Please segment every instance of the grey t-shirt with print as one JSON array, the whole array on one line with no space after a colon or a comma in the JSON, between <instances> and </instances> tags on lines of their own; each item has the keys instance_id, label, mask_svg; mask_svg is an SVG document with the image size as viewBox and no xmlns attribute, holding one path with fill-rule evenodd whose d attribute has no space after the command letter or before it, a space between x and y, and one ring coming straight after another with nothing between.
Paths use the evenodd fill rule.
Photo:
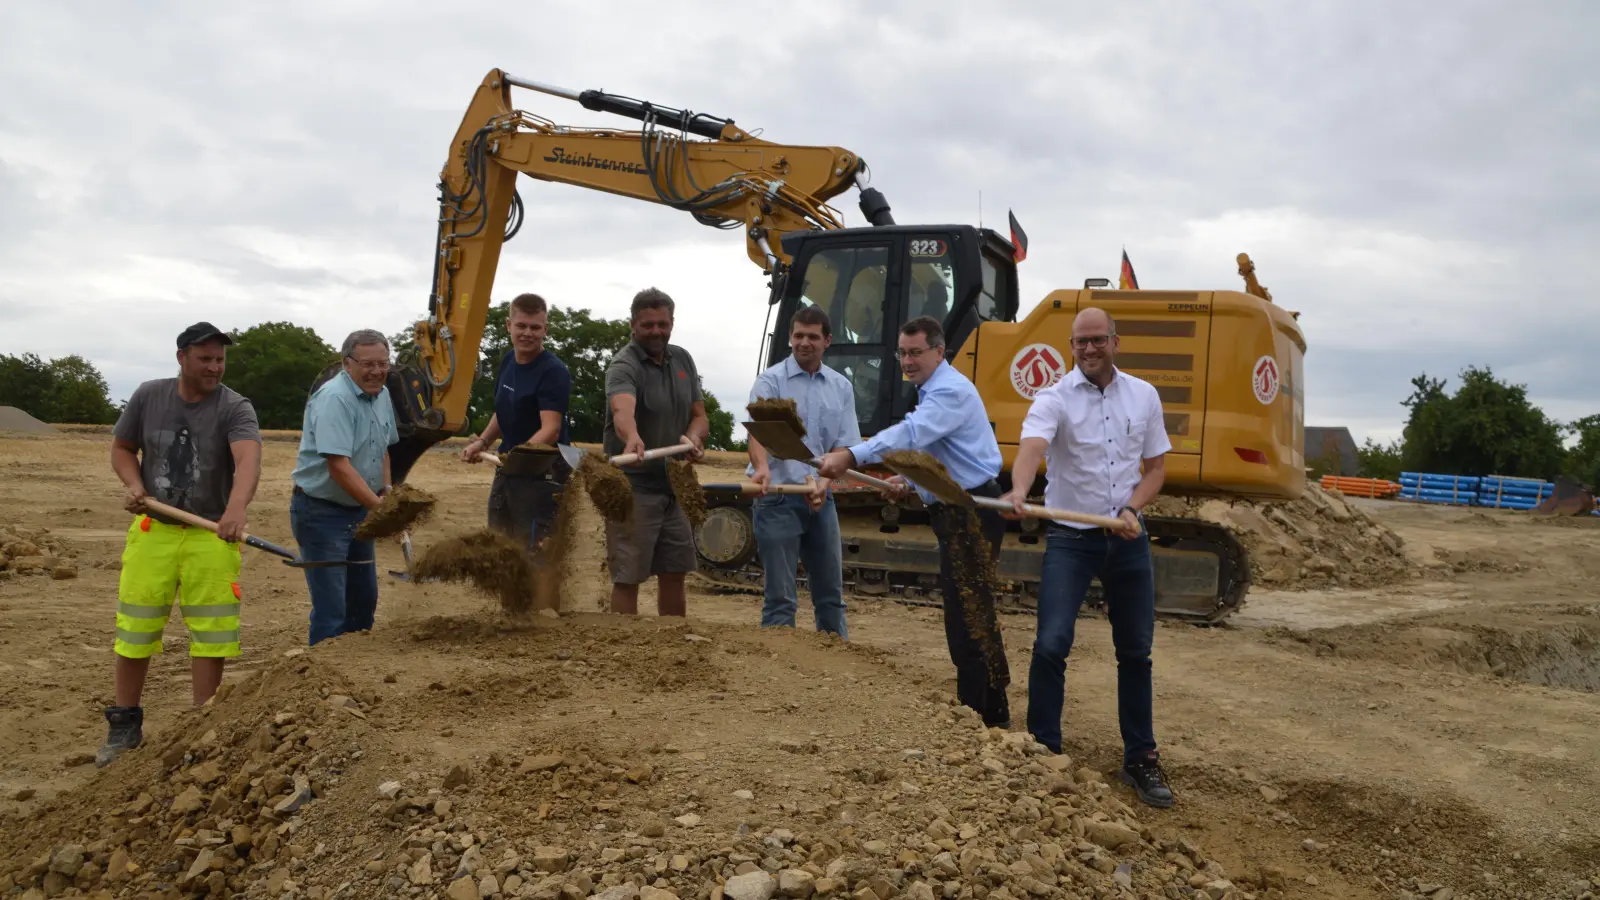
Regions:
<instances>
[{"instance_id":1,"label":"grey t-shirt with print","mask_svg":"<svg viewBox=\"0 0 1600 900\"><path fill-rule=\"evenodd\" d=\"M135 390L113 429L114 436L138 447L144 488L153 499L214 521L224 514L233 483L234 466L230 443L240 440L261 440L256 414L250 401L224 385L196 403L185 402L178 393L178 378L147 381Z\"/></svg>"}]
</instances>

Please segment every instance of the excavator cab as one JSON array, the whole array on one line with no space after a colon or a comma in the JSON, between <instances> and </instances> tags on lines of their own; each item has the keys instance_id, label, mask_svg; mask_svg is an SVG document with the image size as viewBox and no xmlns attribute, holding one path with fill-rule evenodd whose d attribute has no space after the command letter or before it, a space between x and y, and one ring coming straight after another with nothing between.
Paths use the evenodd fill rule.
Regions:
<instances>
[{"instance_id":1,"label":"excavator cab","mask_svg":"<svg viewBox=\"0 0 1600 900\"><path fill-rule=\"evenodd\" d=\"M986 321L1016 321L1018 294L1011 244L994 231L963 225L889 226L789 233L781 241L792 262L774 281L769 302L778 308L763 367L787 358L789 323L796 311L807 306L821 307L830 318L833 340L824 361L854 384L857 415L862 434L866 437L900 420L916 403L916 389L901 376L895 355L900 325L924 314L940 321L946 333L945 357L951 361L979 324Z\"/></svg>"}]
</instances>

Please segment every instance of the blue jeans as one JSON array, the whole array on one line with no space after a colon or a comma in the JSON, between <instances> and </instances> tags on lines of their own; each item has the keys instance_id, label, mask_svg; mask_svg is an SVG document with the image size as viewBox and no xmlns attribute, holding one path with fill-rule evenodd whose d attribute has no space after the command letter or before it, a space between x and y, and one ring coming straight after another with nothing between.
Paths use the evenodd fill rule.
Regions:
<instances>
[{"instance_id":1,"label":"blue jeans","mask_svg":"<svg viewBox=\"0 0 1600 900\"><path fill-rule=\"evenodd\" d=\"M752 508L753 527L764 572L764 602L761 621L762 627L795 626L797 605L796 563L804 563L815 616L816 630L848 638L842 595L842 554L837 513L831 494L819 510L813 512L802 495L771 495L755 499Z\"/></svg>"},{"instance_id":2,"label":"blue jeans","mask_svg":"<svg viewBox=\"0 0 1600 900\"><path fill-rule=\"evenodd\" d=\"M1148 534L1127 541L1098 529L1082 531L1053 524L1048 525L1047 545L1042 568L1036 634L1029 676L1028 729L1041 744L1060 753L1066 659L1074 641L1076 619L1091 579L1098 576L1103 587L1118 667L1118 714L1126 764L1154 753L1151 651L1155 619L1153 570Z\"/></svg>"},{"instance_id":3,"label":"blue jeans","mask_svg":"<svg viewBox=\"0 0 1600 900\"><path fill-rule=\"evenodd\" d=\"M311 597L309 640L311 645L347 632L369 630L373 627L378 595L378 578L375 564L364 565L303 568ZM365 507L348 507L296 491L292 496L290 510L292 531L302 558L308 561L342 560L369 561L375 558L374 542L354 539L354 531L367 515Z\"/></svg>"}]
</instances>

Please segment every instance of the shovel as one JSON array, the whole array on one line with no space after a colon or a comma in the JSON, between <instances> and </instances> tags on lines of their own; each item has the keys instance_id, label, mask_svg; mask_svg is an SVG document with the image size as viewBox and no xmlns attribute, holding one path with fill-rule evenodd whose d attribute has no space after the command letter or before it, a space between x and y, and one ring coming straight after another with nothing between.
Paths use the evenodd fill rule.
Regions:
<instances>
[{"instance_id":1,"label":"shovel","mask_svg":"<svg viewBox=\"0 0 1600 900\"><path fill-rule=\"evenodd\" d=\"M885 456L884 465L931 493L941 502L953 505L982 507L1015 514L1014 505L998 498L973 496L957 484L933 457L921 452L894 451ZM1107 528L1119 528L1123 524L1120 519L1042 506L1028 504L1023 507L1022 516L1067 521Z\"/></svg>"},{"instance_id":2,"label":"shovel","mask_svg":"<svg viewBox=\"0 0 1600 900\"><path fill-rule=\"evenodd\" d=\"M766 421L747 421L742 423L747 432L753 437L774 457L784 460L802 462L815 468L820 467L820 461L805 444L791 423L780 418ZM895 493L900 491L899 485L850 469L846 473L854 479L870 486Z\"/></svg>"},{"instance_id":3,"label":"shovel","mask_svg":"<svg viewBox=\"0 0 1600 900\"><path fill-rule=\"evenodd\" d=\"M331 567L375 564L375 560L349 561L345 560L313 561L304 560L288 549L255 536L246 534L241 538L244 544L284 558L286 565L299 568ZM186 511L175 508L147 497L144 501L144 505L147 509L178 521L216 533L218 529L217 523Z\"/></svg>"}]
</instances>

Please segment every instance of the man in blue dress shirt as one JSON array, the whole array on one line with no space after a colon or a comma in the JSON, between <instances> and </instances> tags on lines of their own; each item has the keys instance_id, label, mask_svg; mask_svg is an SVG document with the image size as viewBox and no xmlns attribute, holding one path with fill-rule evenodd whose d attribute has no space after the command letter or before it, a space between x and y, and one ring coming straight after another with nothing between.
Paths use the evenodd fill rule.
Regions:
<instances>
[{"instance_id":1,"label":"man in blue dress shirt","mask_svg":"<svg viewBox=\"0 0 1600 900\"><path fill-rule=\"evenodd\" d=\"M355 539L354 531L390 488L390 447L399 440L392 403L385 384L390 363L388 339L373 329L350 333L342 346L343 370L312 393L305 410L290 509L292 531L303 558L309 561L345 560L366 563L362 565L304 568L311 597L309 643L351 632L372 629L378 595L374 542Z\"/></svg>"},{"instance_id":2,"label":"man in blue dress shirt","mask_svg":"<svg viewBox=\"0 0 1600 900\"><path fill-rule=\"evenodd\" d=\"M816 478L811 467L801 462L772 459L752 436L747 447L751 463L746 472L756 484L813 484L810 495L764 494L753 502L752 518L764 576L764 601L761 626L795 627L797 606L796 563L804 563L814 611L816 630L847 637L839 524L828 477ZM816 455L861 442L851 382L838 372L822 363L823 354L832 341L829 317L818 306L799 309L791 319L790 356L765 370L752 388L750 399L792 399L805 430L804 443Z\"/></svg>"},{"instance_id":3,"label":"man in blue dress shirt","mask_svg":"<svg viewBox=\"0 0 1600 900\"><path fill-rule=\"evenodd\" d=\"M897 353L903 375L918 388L918 404L900 422L847 449L834 450L823 457L819 471L826 477L838 477L847 469L876 463L893 450L920 450L939 460L959 486L976 496L998 497L1001 492L996 479L1002 467L1002 456L980 396L973 383L944 361L945 337L940 323L931 317L917 317L900 328ZM952 569L972 574L981 565L980 552L996 562L1006 523L998 512L939 503L931 493L915 487L927 508L940 550L940 585L944 600L944 620L948 648L957 672L957 694L961 702L979 712L987 725L1009 729L1010 717L1006 691L1010 678L990 583L967 574L970 596L963 598ZM970 517L975 515L986 547L970 539Z\"/></svg>"}]
</instances>

